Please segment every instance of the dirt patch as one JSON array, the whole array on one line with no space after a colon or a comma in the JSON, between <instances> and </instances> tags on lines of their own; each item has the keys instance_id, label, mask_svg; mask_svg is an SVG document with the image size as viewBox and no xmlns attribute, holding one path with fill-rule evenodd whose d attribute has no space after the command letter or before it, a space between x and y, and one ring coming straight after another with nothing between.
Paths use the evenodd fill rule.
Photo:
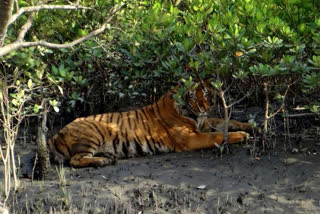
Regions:
<instances>
[{"instance_id":1,"label":"dirt patch","mask_svg":"<svg viewBox=\"0 0 320 214\"><path fill-rule=\"evenodd\" d=\"M296 153L284 152L281 147L261 156L259 160L251 157L248 150L252 145L232 145L232 155L224 155L220 157L210 150L185 153L177 153L120 160L116 165L100 168L73 169L68 167L58 170L53 165L49 179L42 181L31 181L31 177L33 151L16 146L21 159L21 189L11 197L10 202L11 213L168 213L320 213L320 159L317 142L306 142L309 146L307 150L300 150ZM59 178L58 173L65 175Z\"/></svg>"}]
</instances>

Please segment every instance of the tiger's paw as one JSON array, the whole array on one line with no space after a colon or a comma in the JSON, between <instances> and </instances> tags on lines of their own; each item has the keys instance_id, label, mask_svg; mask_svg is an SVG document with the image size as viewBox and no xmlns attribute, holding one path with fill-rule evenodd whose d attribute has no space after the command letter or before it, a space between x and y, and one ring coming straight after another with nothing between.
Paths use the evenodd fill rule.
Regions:
<instances>
[{"instance_id":1,"label":"tiger's paw","mask_svg":"<svg viewBox=\"0 0 320 214\"><path fill-rule=\"evenodd\" d=\"M246 142L249 138L250 137L249 133L242 131L238 131L236 132L230 132L228 136L228 142L231 143L235 143Z\"/></svg>"},{"instance_id":2,"label":"tiger's paw","mask_svg":"<svg viewBox=\"0 0 320 214\"><path fill-rule=\"evenodd\" d=\"M109 165L115 165L116 161L115 159L106 158L102 157L96 157L92 158L97 160L93 162L92 162L91 166L96 167L96 168L103 167Z\"/></svg>"},{"instance_id":3,"label":"tiger's paw","mask_svg":"<svg viewBox=\"0 0 320 214\"><path fill-rule=\"evenodd\" d=\"M103 167L109 165L113 165L115 164L115 160L113 159L102 157L79 157L75 156L71 158L70 163L71 166L76 168L87 167L94 167L98 168L99 167Z\"/></svg>"}]
</instances>

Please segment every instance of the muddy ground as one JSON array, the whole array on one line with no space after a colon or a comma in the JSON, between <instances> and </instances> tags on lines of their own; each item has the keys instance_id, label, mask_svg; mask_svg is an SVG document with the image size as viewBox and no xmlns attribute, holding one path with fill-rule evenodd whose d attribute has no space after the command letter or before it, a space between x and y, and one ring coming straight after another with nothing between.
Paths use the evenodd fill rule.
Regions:
<instances>
[{"instance_id":1,"label":"muddy ground","mask_svg":"<svg viewBox=\"0 0 320 214\"><path fill-rule=\"evenodd\" d=\"M64 167L60 170L53 167L48 180L42 181L31 181L33 150L18 145L16 150L21 158L21 168L20 172L21 186L20 190L11 196L9 205L12 213L309 213L320 213L320 137L316 136L313 140L301 139L291 140L291 144L275 138L277 147L255 159L250 153L254 145L248 144L231 146L232 154L225 154L221 157L218 151L209 150L184 153L175 153L121 160L115 165L102 168L73 169L69 167ZM0 171L0 178L4 175Z\"/></svg>"}]
</instances>

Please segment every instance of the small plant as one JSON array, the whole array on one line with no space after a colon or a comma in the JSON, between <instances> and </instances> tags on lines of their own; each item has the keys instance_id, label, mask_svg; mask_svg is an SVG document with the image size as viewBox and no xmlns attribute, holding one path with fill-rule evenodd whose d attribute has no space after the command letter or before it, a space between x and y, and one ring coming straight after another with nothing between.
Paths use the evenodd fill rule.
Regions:
<instances>
[{"instance_id":1,"label":"small plant","mask_svg":"<svg viewBox=\"0 0 320 214\"><path fill-rule=\"evenodd\" d=\"M62 204L64 209L66 210L70 210L70 209L72 205L72 197L70 191L67 191L66 188L63 187L62 190L62 194L63 194L61 199L63 204Z\"/></svg>"},{"instance_id":2,"label":"small plant","mask_svg":"<svg viewBox=\"0 0 320 214\"><path fill-rule=\"evenodd\" d=\"M58 176L60 184L60 187L62 187L66 186L67 182L65 174L65 171L62 163L60 163L59 166L56 166L56 169Z\"/></svg>"}]
</instances>

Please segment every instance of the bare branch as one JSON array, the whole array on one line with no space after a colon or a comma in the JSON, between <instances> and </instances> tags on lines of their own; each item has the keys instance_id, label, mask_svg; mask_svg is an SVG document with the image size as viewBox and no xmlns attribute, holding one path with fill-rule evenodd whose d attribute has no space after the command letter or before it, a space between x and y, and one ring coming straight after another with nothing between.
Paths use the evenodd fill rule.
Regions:
<instances>
[{"instance_id":1,"label":"bare branch","mask_svg":"<svg viewBox=\"0 0 320 214\"><path fill-rule=\"evenodd\" d=\"M14 4L16 12L17 11L19 10L18 0L15 0Z\"/></svg>"},{"instance_id":2,"label":"bare branch","mask_svg":"<svg viewBox=\"0 0 320 214\"><path fill-rule=\"evenodd\" d=\"M31 13L26 22L22 27L21 30L18 35L17 40L18 41L23 41L26 34L31 27L34 19L35 13Z\"/></svg>"},{"instance_id":3,"label":"bare branch","mask_svg":"<svg viewBox=\"0 0 320 214\"><path fill-rule=\"evenodd\" d=\"M225 92L226 92L230 89L234 82L234 79L232 79L232 81L227 87L224 91Z\"/></svg>"},{"instance_id":4,"label":"bare branch","mask_svg":"<svg viewBox=\"0 0 320 214\"><path fill-rule=\"evenodd\" d=\"M9 25L16 21L20 16L26 12L36 12L42 10L54 10L58 9L69 10L88 9L92 9L92 8L75 5L36 5L38 6L23 7L18 10L17 13L13 14L9 22Z\"/></svg>"},{"instance_id":5,"label":"bare branch","mask_svg":"<svg viewBox=\"0 0 320 214\"><path fill-rule=\"evenodd\" d=\"M95 30L84 36L74 40L73 41L61 44L53 43L48 42L43 40L31 42L25 42L20 40L16 40L16 41L10 44L0 47L0 57L5 55L9 53L14 50L21 48L36 46L40 46L50 48L57 48L55 49L64 48L70 48L76 45L89 39L94 36L96 36L104 32L107 27L107 24L111 21L115 14L125 6L124 2L120 7L116 9L114 8L111 9L111 13L110 14L105 20L101 27Z\"/></svg>"},{"instance_id":6,"label":"bare branch","mask_svg":"<svg viewBox=\"0 0 320 214\"><path fill-rule=\"evenodd\" d=\"M319 113L299 113L297 114L292 114L286 115L286 117L291 118L301 117L310 116L319 116Z\"/></svg>"},{"instance_id":7,"label":"bare branch","mask_svg":"<svg viewBox=\"0 0 320 214\"><path fill-rule=\"evenodd\" d=\"M241 98L232 103L227 106L227 108L230 108L234 105L240 102L251 94L250 92L248 93Z\"/></svg>"},{"instance_id":8,"label":"bare branch","mask_svg":"<svg viewBox=\"0 0 320 214\"><path fill-rule=\"evenodd\" d=\"M290 83L289 86L288 84L285 92L283 96L284 98L284 99L281 105L276 112L275 112L267 117L267 119L269 119L273 117L277 114L283 109L286 96L289 89L291 85Z\"/></svg>"}]
</instances>

